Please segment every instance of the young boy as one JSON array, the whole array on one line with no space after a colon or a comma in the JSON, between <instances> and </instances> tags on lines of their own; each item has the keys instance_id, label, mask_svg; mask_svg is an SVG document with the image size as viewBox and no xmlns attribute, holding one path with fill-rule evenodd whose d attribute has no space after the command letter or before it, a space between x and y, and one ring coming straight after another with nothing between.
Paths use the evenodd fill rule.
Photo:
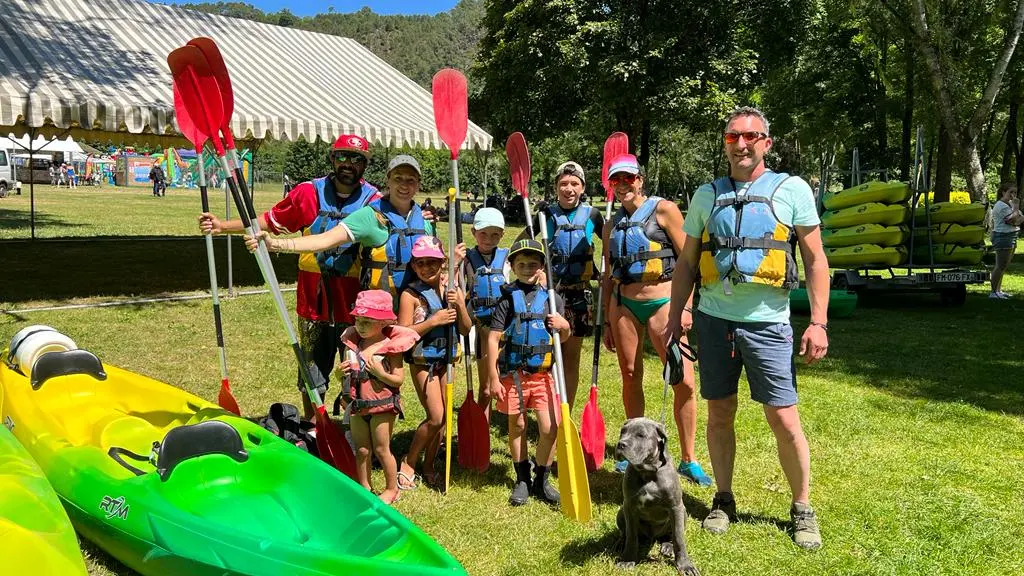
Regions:
<instances>
[{"instance_id":1,"label":"young boy","mask_svg":"<svg viewBox=\"0 0 1024 576\"><path fill-rule=\"evenodd\" d=\"M479 388L478 402L483 409L489 423L491 405L489 357L486 348L490 332L490 324L494 308L501 296L501 289L511 277L511 270L508 260L508 250L497 247L503 237L505 225L502 213L495 208L486 207L476 211L473 222L472 233L476 241L476 247L468 250L464 261L469 311L477 331L477 349Z\"/></svg>"},{"instance_id":2,"label":"young boy","mask_svg":"<svg viewBox=\"0 0 1024 576\"><path fill-rule=\"evenodd\" d=\"M561 502L558 491L548 483L549 469L553 461L553 449L557 433L554 382L550 371L553 355L553 331L557 330L562 338L569 336L570 325L563 316L563 304L556 294L552 308L557 312L549 315L548 292L539 283L544 267L545 255L542 245L535 240L523 239L513 244L508 257L517 281L504 287L492 314L487 342L487 353L491 394L498 399L497 410L509 415L509 446L516 472L516 480L509 501L512 506L524 505L530 494L546 503L557 505ZM536 410L539 432L536 460L535 474L531 482L526 431L526 409Z\"/></svg>"}]
</instances>

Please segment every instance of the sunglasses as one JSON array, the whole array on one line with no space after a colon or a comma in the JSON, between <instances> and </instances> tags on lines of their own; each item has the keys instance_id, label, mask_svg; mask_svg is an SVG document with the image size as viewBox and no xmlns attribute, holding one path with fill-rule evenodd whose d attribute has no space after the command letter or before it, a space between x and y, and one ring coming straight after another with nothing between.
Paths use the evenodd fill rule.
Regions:
<instances>
[{"instance_id":1,"label":"sunglasses","mask_svg":"<svg viewBox=\"0 0 1024 576\"><path fill-rule=\"evenodd\" d=\"M366 164L366 159L362 154L353 152L333 152L330 158L335 162L343 163L347 162L353 164Z\"/></svg>"},{"instance_id":2,"label":"sunglasses","mask_svg":"<svg viewBox=\"0 0 1024 576\"><path fill-rule=\"evenodd\" d=\"M624 184L633 184L636 180L638 176L634 174L624 173L619 173L609 177L609 183L613 185Z\"/></svg>"},{"instance_id":3,"label":"sunglasses","mask_svg":"<svg viewBox=\"0 0 1024 576\"><path fill-rule=\"evenodd\" d=\"M741 136L742 136L745 141L750 142L755 142L760 139L767 138L768 134L756 131L746 131L742 132L726 132L724 135L724 141L728 144L734 144L738 142Z\"/></svg>"}]
</instances>

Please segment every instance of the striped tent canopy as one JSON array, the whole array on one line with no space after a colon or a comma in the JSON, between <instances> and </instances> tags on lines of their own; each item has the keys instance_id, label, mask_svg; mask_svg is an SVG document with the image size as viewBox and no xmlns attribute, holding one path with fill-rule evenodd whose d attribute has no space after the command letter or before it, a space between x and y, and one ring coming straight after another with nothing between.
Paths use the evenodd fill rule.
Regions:
<instances>
[{"instance_id":1,"label":"striped tent canopy","mask_svg":"<svg viewBox=\"0 0 1024 576\"><path fill-rule=\"evenodd\" d=\"M218 16L137 0L0 0L0 134L11 132L18 136L29 133L121 142L185 145L175 123L167 54L196 36L209 36L218 43L231 74L235 103L231 127L238 139L323 139L330 142L340 133L358 133L379 146L442 147L434 124L431 94L352 39ZM466 148L490 149L492 136L470 122Z\"/></svg>"}]
</instances>

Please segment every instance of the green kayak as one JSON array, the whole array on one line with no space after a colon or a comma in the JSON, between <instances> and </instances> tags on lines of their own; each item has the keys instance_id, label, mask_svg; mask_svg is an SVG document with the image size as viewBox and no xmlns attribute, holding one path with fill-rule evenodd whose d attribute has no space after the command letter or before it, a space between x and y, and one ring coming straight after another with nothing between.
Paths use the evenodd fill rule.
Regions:
<instances>
[{"instance_id":1,"label":"green kayak","mask_svg":"<svg viewBox=\"0 0 1024 576\"><path fill-rule=\"evenodd\" d=\"M45 353L34 362L31 379L4 364L0 366L0 382L4 390L3 416L13 423L13 431L37 461L67 509L77 531L128 566L146 576L316 576L339 575L433 576L466 574L458 562L406 518L341 473L248 420L233 416L211 403L163 383L104 364L84 350Z\"/></svg>"},{"instance_id":2,"label":"green kayak","mask_svg":"<svg viewBox=\"0 0 1024 576\"><path fill-rule=\"evenodd\" d=\"M828 311L827 312L830 318L839 318L848 317L852 315L856 307L858 298L856 292L843 290L830 290ZM790 291L790 303L791 311L797 313L806 314L810 314L810 303L806 288L801 287Z\"/></svg>"}]
</instances>

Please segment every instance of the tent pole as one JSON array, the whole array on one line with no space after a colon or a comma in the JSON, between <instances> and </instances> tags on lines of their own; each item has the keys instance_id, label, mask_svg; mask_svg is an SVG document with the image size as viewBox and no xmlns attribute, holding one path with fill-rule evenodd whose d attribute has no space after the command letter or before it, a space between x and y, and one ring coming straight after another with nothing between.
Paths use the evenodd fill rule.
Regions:
<instances>
[{"instance_id":1,"label":"tent pole","mask_svg":"<svg viewBox=\"0 0 1024 576\"><path fill-rule=\"evenodd\" d=\"M34 141L36 134L36 130L31 127L29 131L28 154L29 154L28 163L30 190L30 217L31 239L35 241L35 216L34 193L34 183L33 156Z\"/></svg>"}]
</instances>

